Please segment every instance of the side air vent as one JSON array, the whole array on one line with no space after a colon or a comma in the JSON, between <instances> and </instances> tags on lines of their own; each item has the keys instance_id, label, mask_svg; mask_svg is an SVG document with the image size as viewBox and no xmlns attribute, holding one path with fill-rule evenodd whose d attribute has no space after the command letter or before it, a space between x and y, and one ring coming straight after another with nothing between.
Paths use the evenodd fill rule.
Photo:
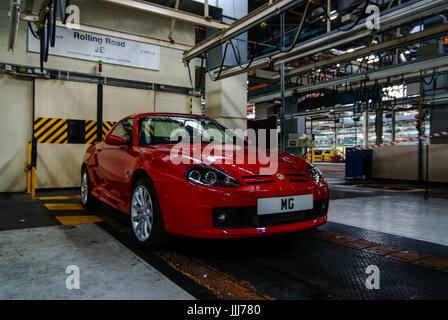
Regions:
<instances>
[{"instance_id":1,"label":"side air vent","mask_svg":"<svg viewBox=\"0 0 448 320\"><path fill-rule=\"evenodd\" d=\"M271 175L252 175L250 176L245 176L241 177L246 181L246 183L250 185L259 184L270 183L274 183L275 181Z\"/></svg>"}]
</instances>

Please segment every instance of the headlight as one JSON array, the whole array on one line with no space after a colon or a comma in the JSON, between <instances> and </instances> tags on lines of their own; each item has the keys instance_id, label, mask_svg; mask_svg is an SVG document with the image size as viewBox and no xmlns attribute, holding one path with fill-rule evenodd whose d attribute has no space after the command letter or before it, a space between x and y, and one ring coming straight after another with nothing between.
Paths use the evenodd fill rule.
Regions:
<instances>
[{"instance_id":1,"label":"headlight","mask_svg":"<svg viewBox=\"0 0 448 320\"><path fill-rule=\"evenodd\" d=\"M227 174L217 169L211 167L201 166L192 166L186 170L185 175L188 181L199 184L208 186L225 187L231 187L240 186L239 182L234 178Z\"/></svg>"},{"instance_id":2,"label":"headlight","mask_svg":"<svg viewBox=\"0 0 448 320\"><path fill-rule=\"evenodd\" d=\"M320 170L316 167L310 164L308 164L308 169L307 167L308 172L312 178L314 182L319 183L323 181L324 179L324 178Z\"/></svg>"}]
</instances>

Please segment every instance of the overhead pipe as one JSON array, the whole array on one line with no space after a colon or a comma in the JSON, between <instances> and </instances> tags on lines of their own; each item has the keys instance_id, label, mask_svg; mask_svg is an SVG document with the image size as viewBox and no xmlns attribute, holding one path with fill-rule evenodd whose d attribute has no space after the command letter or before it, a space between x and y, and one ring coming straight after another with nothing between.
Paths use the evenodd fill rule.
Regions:
<instances>
[{"instance_id":1,"label":"overhead pipe","mask_svg":"<svg viewBox=\"0 0 448 320\"><path fill-rule=\"evenodd\" d=\"M199 56L204 52L208 51L224 43L228 40L242 34L257 25L261 22L288 10L300 4L305 2L305 0L280 0L275 2L271 3L241 19L237 21L228 28L206 39L193 48L185 52L183 58L187 62L194 58Z\"/></svg>"},{"instance_id":2,"label":"overhead pipe","mask_svg":"<svg viewBox=\"0 0 448 320\"><path fill-rule=\"evenodd\" d=\"M372 70L362 74L355 74L342 77L333 80L329 80L324 82L291 88L287 89L284 94L286 96L290 96L294 93L304 93L328 87L329 88L339 84L361 81L372 81L389 78L395 76L401 76L405 74L411 74L415 73L415 70L426 70L443 67L448 65L448 53L431 58L424 59L417 61L409 62L405 64L380 69ZM266 95L253 97L249 99L251 103L259 103L272 100L280 96L281 92L277 92Z\"/></svg>"}]
</instances>

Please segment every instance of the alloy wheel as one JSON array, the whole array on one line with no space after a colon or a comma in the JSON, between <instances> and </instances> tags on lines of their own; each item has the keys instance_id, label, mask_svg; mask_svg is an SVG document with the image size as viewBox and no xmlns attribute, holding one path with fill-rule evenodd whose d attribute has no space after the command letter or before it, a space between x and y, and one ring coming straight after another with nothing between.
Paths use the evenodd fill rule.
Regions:
<instances>
[{"instance_id":1,"label":"alloy wheel","mask_svg":"<svg viewBox=\"0 0 448 320\"><path fill-rule=\"evenodd\" d=\"M89 190L87 173L84 171L82 175L81 188L81 198L82 202L84 205L86 204L88 200Z\"/></svg>"},{"instance_id":2,"label":"alloy wheel","mask_svg":"<svg viewBox=\"0 0 448 320\"><path fill-rule=\"evenodd\" d=\"M131 209L131 216L132 226L134 233L139 241L146 241L150 236L153 226L153 206L150 194L148 190L142 185L139 185L134 191L132 198Z\"/></svg>"}]
</instances>

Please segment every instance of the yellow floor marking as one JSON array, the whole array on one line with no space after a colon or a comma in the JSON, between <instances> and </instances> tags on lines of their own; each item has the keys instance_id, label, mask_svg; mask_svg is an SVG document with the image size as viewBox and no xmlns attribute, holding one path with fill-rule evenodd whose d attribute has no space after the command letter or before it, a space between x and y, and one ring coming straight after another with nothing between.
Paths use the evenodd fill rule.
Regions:
<instances>
[{"instance_id":1,"label":"yellow floor marking","mask_svg":"<svg viewBox=\"0 0 448 320\"><path fill-rule=\"evenodd\" d=\"M81 204L77 203L51 203L49 204L43 204L50 210L83 210L83 206Z\"/></svg>"},{"instance_id":2,"label":"yellow floor marking","mask_svg":"<svg viewBox=\"0 0 448 320\"><path fill-rule=\"evenodd\" d=\"M219 299L244 300L274 300L273 298L257 292L254 286L247 282L242 282L238 281L231 276L212 267L199 260L192 257L187 257L170 250L165 250L154 253L157 255L172 268L178 271L198 284L213 292Z\"/></svg>"},{"instance_id":3,"label":"yellow floor marking","mask_svg":"<svg viewBox=\"0 0 448 320\"><path fill-rule=\"evenodd\" d=\"M82 224L87 223L91 223L104 221L102 219L96 216L56 216L57 219L64 225Z\"/></svg>"},{"instance_id":4,"label":"yellow floor marking","mask_svg":"<svg viewBox=\"0 0 448 320\"><path fill-rule=\"evenodd\" d=\"M52 196L40 197L36 197L40 200L65 200L76 199L80 199L81 197L81 195L73 195L69 196Z\"/></svg>"}]
</instances>

